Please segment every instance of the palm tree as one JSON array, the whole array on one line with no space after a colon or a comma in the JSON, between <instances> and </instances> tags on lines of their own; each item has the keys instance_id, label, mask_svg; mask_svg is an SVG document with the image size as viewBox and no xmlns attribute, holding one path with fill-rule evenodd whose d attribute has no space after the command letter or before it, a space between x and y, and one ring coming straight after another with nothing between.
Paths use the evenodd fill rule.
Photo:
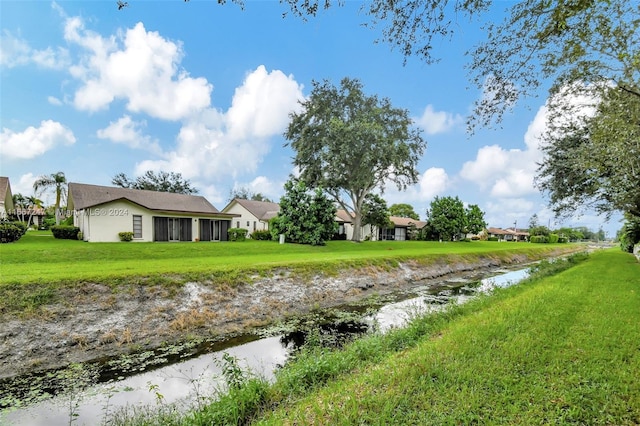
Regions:
<instances>
[{"instance_id":1,"label":"palm tree","mask_svg":"<svg viewBox=\"0 0 640 426\"><path fill-rule=\"evenodd\" d=\"M65 186L67 182L64 172L59 172L41 176L34 182L33 186L35 191L38 192L39 190L43 191L54 187L56 193L55 210L55 217L57 226L60 222L60 201L66 197L66 188Z\"/></svg>"}]
</instances>

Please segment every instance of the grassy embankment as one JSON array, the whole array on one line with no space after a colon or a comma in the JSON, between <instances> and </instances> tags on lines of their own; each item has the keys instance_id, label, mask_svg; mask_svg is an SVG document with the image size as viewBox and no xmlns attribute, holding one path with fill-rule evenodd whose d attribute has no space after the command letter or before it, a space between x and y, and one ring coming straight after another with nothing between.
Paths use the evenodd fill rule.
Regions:
<instances>
[{"instance_id":1,"label":"grassy embankment","mask_svg":"<svg viewBox=\"0 0 640 426\"><path fill-rule=\"evenodd\" d=\"M331 274L345 267L372 266L386 268L410 259L427 264L441 260L448 255L452 261L476 259L480 256L506 260L516 252L534 258L542 258L551 250L569 248L565 245L535 245L523 243L474 242L470 243L406 242L368 242L357 244L344 241L332 241L321 247L261 241L248 241L236 243L91 243L67 240L56 240L47 232L29 232L16 243L0 245L0 312L17 312L31 309L54 300L58 288L85 282L95 282L116 286L120 284L181 284L188 281L197 281L230 284L250 281L252 276L269 273L275 269L284 267L294 273L305 274L321 272Z\"/></svg>"},{"instance_id":2,"label":"grassy embankment","mask_svg":"<svg viewBox=\"0 0 640 426\"><path fill-rule=\"evenodd\" d=\"M186 416L165 412L150 418L128 419L126 424L259 424L272 425L295 424L576 424L640 425L640 265L633 256L614 249L593 254L585 261L561 273L521 284L460 306L452 306L447 312L415 320L407 328L358 340L338 352L318 348L310 350L278 373L276 383L270 384L258 379L247 380L218 401Z\"/></svg>"}]
</instances>

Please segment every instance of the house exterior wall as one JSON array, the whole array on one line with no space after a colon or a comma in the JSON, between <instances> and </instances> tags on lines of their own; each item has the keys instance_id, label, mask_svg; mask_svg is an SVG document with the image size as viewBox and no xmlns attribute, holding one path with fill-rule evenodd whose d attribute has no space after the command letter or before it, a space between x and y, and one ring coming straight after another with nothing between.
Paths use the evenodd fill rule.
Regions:
<instances>
[{"instance_id":1,"label":"house exterior wall","mask_svg":"<svg viewBox=\"0 0 640 426\"><path fill-rule=\"evenodd\" d=\"M192 216L188 214L170 213L152 211L133 203L123 200L119 200L90 208L74 211L74 225L78 227L83 234L83 240L91 242L120 242L118 233L125 231L133 232L133 218L135 214L141 216L142 222L142 238L133 238L132 242L154 242L154 217L177 218L187 218L191 220L191 241L197 241L200 237L199 216ZM221 240L227 240L225 235Z\"/></svg>"},{"instance_id":2,"label":"house exterior wall","mask_svg":"<svg viewBox=\"0 0 640 426\"><path fill-rule=\"evenodd\" d=\"M153 241L153 212L135 204L123 200L119 200L90 208L74 211L74 225L78 227L83 234L83 240L91 242L116 242L120 241L118 233L125 231L133 231L133 216L138 215L142 216L142 238L135 238L131 241Z\"/></svg>"},{"instance_id":3,"label":"house exterior wall","mask_svg":"<svg viewBox=\"0 0 640 426\"><path fill-rule=\"evenodd\" d=\"M227 209L222 211L226 213L241 215L232 219L231 224L231 228L242 228L248 231L247 235L249 235L255 230L268 230L268 222L260 220L237 202L235 202Z\"/></svg>"},{"instance_id":4,"label":"house exterior wall","mask_svg":"<svg viewBox=\"0 0 640 426\"><path fill-rule=\"evenodd\" d=\"M373 229L372 229L371 225L365 225L361 227L361 240L365 240L367 236L368 238L373 241L377 240L377 232ZM346 239L350 241L353 237L354 231L354 227L352 223L344 223L344 230L346 234Z\"/></svg>"}]
</instances>

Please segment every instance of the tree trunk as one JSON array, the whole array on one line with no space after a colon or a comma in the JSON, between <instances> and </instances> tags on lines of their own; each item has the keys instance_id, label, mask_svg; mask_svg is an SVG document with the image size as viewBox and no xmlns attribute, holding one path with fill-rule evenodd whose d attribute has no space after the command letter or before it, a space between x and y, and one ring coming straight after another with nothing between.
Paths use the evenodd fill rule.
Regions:
<instances>
[{"instance_id":1,"label":"tree trunk","mask_svg":"<svg viewBox=\"0 0 640 426\"><path fill-rule=\"evenodd\" d=\"M361 222L362 218L361 212L359 211L355 211L354 214L353 224L354 228L353 232L352 241L357 242L361 242L362 240L361 236L362 230Z\"/></svg>"}]
</instances>

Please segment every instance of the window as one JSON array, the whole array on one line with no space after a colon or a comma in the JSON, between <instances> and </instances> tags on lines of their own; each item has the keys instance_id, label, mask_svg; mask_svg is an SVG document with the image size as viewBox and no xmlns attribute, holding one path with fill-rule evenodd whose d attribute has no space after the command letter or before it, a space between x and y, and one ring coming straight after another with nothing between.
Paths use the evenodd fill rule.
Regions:
<instances>
[{"instance_id":1,"label":"window","mask_svg":"<svg viewBox=\"0 0 640 426\"><path fill-rule=\"evenodd\" d=\"M250 225L250 221L249 222L248 220L246 225L248 229Z\"/></svg>"},{"instance_id":2,"label":"window","mask_svg":"<svg viewBox=\"0 0 640 426\"><path fill-rule=\"evenodd\" d=\"M236 228L240 228L240 221L237 221L236 224Z\"/></svg>"},{"instance_id":3,"label":"window","mask_svg":"<svg viewBox=\"0 0 640 426\"><path fill-rule=\"evenodd\" d=\"M140 215L133 215L133 233L134 233L133 237L136 238L142 238L142 216Z\"/></svg>"},{"instance_id":4,"label":"window","mask_svg":"<svg viewBox=\"0 0 640 426\"><path fill-rule=\"evenodd\" d=\"M255 220L253 223L253 231L255 231L257 227L257 224Z\"/></svg>"}]
</instances>

